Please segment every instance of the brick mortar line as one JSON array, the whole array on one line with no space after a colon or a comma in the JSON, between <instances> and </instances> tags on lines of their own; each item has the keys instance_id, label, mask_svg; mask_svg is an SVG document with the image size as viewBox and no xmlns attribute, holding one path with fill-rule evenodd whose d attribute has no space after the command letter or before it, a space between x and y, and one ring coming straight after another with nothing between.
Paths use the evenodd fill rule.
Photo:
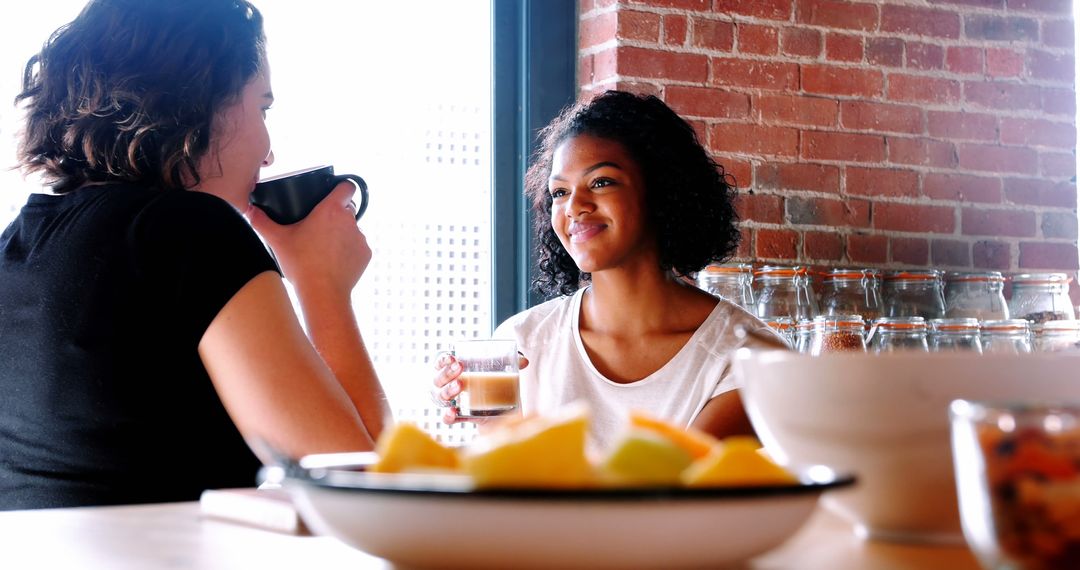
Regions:
<instances>
[{"instance_id":1,"label":"brick mortar line","mask_svg":"<svg viewBox=\"0 0 1080 570\"><path fill-rule=\"evenodd\" d=\"M937 232L917 231L910 231L869 227L845 226L838 226L823 224L781 224L743 220L739 222L740 228L755 229L782 230L792 231L797 233L808 232L816 232L833 233L844 236L857 235L875 236L892 238L938 240L959 241L971 244L991 240L999 242L1044 244L1065 245L1077 245L1077 240L1069 238L1053 238L1036 235L1024 237L1012 236L1004 236L997 234L971 234L955 233L949 234Z\"/></svg>"},{"instance_id":2,"label":"brick mortar line","mask_svg":"<svg viewBox=\"0 0 1080 570\"><path fill-rule=\"evenodd\" d=\"M751 195L772 196L786 198L813 198L844 202L850 200L857 200L874 204L878 203L923 206L952 207L958 210L965 208L982 211L1029 212L1039 215L1048 214L1065 214L1076 213L1076 207L1035 205L1010 202L987 203L950 200L924 197L860 195L844 193L832 193L819 191L790 189L761 188L755 189Z\"/></svg>"}]
</instances>

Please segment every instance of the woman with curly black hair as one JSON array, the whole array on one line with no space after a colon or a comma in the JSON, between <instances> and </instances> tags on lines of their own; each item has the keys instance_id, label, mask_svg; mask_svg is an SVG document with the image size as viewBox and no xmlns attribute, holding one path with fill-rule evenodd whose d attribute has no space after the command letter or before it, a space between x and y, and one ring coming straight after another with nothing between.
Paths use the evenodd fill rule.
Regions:
<instances>
[{"instance_id":1,"label":"woman with curly black hair","mask_svg":"<svg viewBox=\"0 0 1080 570\"><path fill-rule=\"evenodd\" d=\"M635 409L721 437L752 432L729 373L730 354L737 345L735 325L768 330L765 324L733 303L706 294L683 279L711 262L727 260L738 245L737 216L732 204L733 191L722 168L713 161L697 139L693 128L656 97L610 91L567 109L540 133L542 143L525 181L537 215L540 276L535 285L543 292L562 296L513 316L497 328L494 337L515 338L531 365L521 371L522 410L526 413L546 413L579 399L590 404L593 442L603 447L618 433L627 411ZM439 396L448 402L460 392L460 364L445 356L435 380ZM449 422L459 421L452 407L443 418Z\"/></svg>"}]
</instances>

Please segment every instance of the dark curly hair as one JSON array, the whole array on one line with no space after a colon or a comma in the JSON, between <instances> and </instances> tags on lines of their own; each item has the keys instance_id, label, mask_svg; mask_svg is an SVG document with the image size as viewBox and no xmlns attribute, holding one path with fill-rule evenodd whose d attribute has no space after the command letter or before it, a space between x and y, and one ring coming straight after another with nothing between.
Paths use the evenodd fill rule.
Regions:
<instances>
[{"instance_id":1,"label":"dark curly hair","mask_svg":"<svg viewBox=\"0 0 1080 570\"><path fill-rule=\"evenodd\" d=\"M687 276L711 263L727 260L738 247L740 234L736 225L738 218L733 205L734 189L730 176L709 155L699 142L693 128L658 98L617 91L607 91L588 101L569 106L539 133L540 143L526 177L526 191L531 198L536 215L534 224L540 273L533 283L535 289L547 296L571 294L590 278L589 274L581 272L558 238L550 223L552 200L548 187L554 152L565 141L576 136L587 135L614 141L622 145L641 169L644 180L649 224L657 235L661 268Z\"/></svg>"},{"instance_id":2,"label":"dark curly hair","mask_svg":"<svg viewBox=\"0 0 1080 570\"><path fill-rule=\"evenodd\" d=\"M214 115L238 97L247 83L260 71L266 53L261 13L246 0L91 0L72 22L58 29L26 65L21 92L14 102L25 105L26 121L18 152L21 168L27 173L40 172L57 193L69 192L86 183L119 181L134 182L160 188L181 188L198 184L197 162L208 152Z\"/></svg>"}]
</instances>

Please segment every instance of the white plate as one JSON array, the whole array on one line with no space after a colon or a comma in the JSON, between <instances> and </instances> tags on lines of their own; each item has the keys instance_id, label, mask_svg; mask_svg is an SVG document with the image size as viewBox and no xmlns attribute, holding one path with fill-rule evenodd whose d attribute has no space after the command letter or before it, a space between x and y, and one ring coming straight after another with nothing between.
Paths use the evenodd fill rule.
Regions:
<instances>
[{"instance_id":1,"label":"white plate","mask_svg":"<svg viewBox=\"0 0 1080 570\"><path fill-rule=\"evenodd\" d=\"M826 489L850 485L854 479L817 465L800 473L802 482L796 485L698 489L664 488L555 490L541 489L475 490L467 477L430 475L385 475L330 468L308 469L290 468L284 480L306 522L318 533L331 535L363 551L406 566L426 568L661 568L718 567L747 559L778 546L799 529L815 508L819 495Z\"/></svg>"}]
</instances>

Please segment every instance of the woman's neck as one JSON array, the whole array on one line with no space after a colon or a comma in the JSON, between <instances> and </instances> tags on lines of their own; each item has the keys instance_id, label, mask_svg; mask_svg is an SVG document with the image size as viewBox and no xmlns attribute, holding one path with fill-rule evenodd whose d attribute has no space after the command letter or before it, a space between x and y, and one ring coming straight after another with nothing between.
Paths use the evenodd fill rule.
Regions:
<instances>
[{"instance_id":1,"label":"woman's neck","mask_svg":"<svg viewBox=\"0 0 1080 570\"><path fill-rule=\"evenodd\" d=\"M700 316L703 311L707 314L715 305L715 299L687 284L671 273L655 267L631 269L622 268L606 270L592 274L592 286L586 293L582 303L581 324L583 329L622 335L642 334L683 328L687 326L694 328L702 322Z\"/></svg>"}]
</instances>

